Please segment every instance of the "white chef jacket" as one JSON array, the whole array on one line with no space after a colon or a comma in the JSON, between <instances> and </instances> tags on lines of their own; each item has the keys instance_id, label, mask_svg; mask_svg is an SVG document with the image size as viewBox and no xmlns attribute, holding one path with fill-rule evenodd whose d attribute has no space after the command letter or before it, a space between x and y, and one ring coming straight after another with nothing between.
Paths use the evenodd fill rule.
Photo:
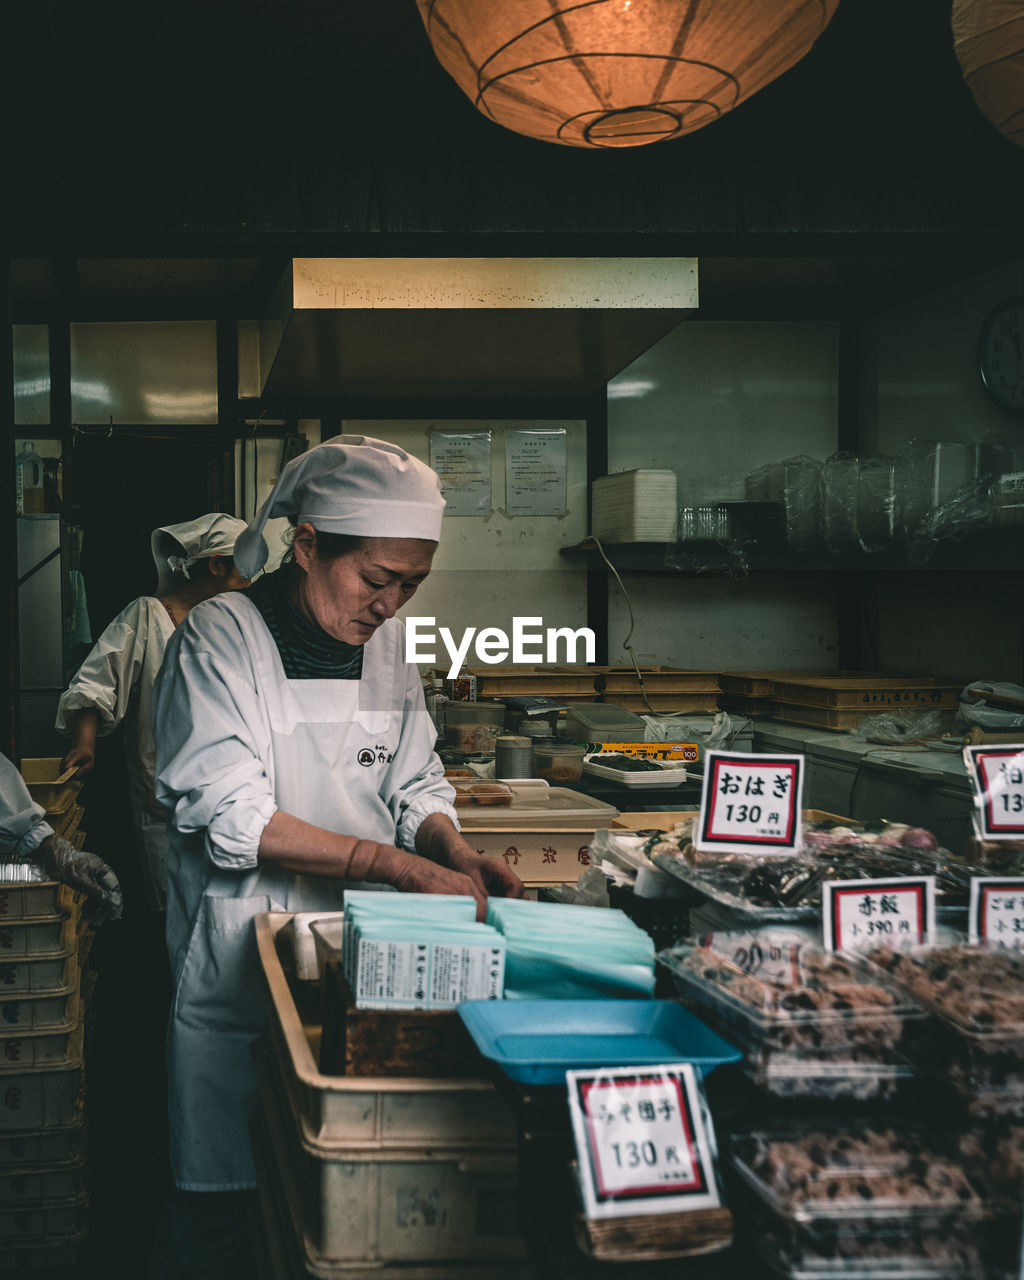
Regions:
<instances>
[{"instance_id":1,"label":"white chef jacket","mask_svg":"<svg viewBox=\"0 0 1024 1280\"><path fill-rule=\"evenodd\" d=\"M176 1186L193 1191L233 1190L256 1186L248 1133L257 1093L250 1046L267 1021L252 924L257 912L335 910L350 882L300 875L257 863L263 829L278 808L319 827L414 850L418 826L429 813L444 813L455 821L454 792L433 749L436 733L426 712L418 669L404 661L404 628L396 618L386 621L365 645L360 680L287 679L274 641L257 608L244 594L232 591L196 606L173 635L153 696L158 733L156 795L170 813L167 937L175 994L168 1039L169 1104L172 1172Z\"/></svg>"},{"instance_id":2,"label":"white chef jacket","mask_svg":"<svg viewBox=\"0 0 1024 1280\"><path fill-rule=\"evenodd\" d=\"M152 724L152 689L168 641L175 627L165 607L154 597L142 597L132 602L106 627L58 703L56 729L70 735L77 710L95 710L99 716L98 735L105 736L125 722L125 753L131 815L149 905L157 910L165 905L167 848L166 817L154 795L155 751Z\"/></svg>"},{"instance_id":3,"label":"white chef jacket","mask_svg":"<svg viewBox=\"0 0 1024 1280\"><path fill-rule=\"evenodd\" d=\"M7 853L23 855L31 853L49 836L55 834L45 818L45 810L37 803L33 801L22 775L12 762L0 753L0 855Z\"/></svg>"}]
</instances>

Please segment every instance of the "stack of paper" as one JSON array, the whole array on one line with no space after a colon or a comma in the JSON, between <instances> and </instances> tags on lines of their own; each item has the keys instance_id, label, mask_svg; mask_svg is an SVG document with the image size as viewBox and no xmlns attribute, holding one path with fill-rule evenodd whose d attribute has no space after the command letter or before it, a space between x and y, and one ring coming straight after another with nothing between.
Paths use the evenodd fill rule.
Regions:
<instances>
[{"instance_id":1,"label":"stack of paper","mask_svg":"<svg viewBox=\"0 0 1024 1280\"><path fill-rule=\"evenodd\" d=\"M511 999L651 998L654 987L654 945L652 939L620 910L517 899L489 898L487 921L503 933L506 946L505 997Z\"/></svg>"},{"instance_id":2,"label":"stack of paper","mask_svg":"<svg viewBox=\"0 0 1024 1280\"><path fill-rule=\"evenodd\" d=\"M463 1000L494 999L502 997L505 960L505 940L494 927L475 921L476 903L472 897L347 891L345 895L345 921L342 942L342 966L357 1007L391 1009L450 1009Z\"/></svg>"},{"instance_id":3,"label":"stack of paper","mask_svg":"<svg viewBox=\"0 0 1024 1280\"><path fill-rule=\"evenodd\" d=\"M677 517L677 476L673 470L638 469L597 478L592 483L592 535L613 542L672 541L676 538Z\"/></svg>"}]
</instances>

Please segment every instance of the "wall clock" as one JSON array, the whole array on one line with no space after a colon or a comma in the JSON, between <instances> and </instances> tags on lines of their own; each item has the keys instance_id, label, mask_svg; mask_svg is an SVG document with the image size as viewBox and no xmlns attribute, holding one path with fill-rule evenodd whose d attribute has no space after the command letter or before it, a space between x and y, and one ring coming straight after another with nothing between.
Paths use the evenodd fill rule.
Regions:
<instances>
[{"instance_id":1,"label":"wall clock","mask_svg":"<svg viewBox=\"0 0 1024 1280\"><path fill-rule=\"evenodd\" d=\"M981 328L978 347L979 368L983 384L992 398L1004 407L1024 412L1024 296L1002 300L990 311Z\"/></svg>"}]
</instances>

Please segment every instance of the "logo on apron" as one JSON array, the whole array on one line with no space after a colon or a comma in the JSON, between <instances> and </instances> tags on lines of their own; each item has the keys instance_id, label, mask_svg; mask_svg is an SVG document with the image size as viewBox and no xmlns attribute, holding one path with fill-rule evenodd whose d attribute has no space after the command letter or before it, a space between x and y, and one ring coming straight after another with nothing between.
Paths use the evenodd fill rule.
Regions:
<instances>
[{"instance_id":1,"label":"logo on apron","mask_svg":"<svg viewBox=\"0 0 1024 1280\"><path fill-rule=\"evenodd\" d=\"M387 747L377 744L373 749L363 748L358 751L356 758L358 764L364 767L370 767L375 764L390 764L393 759L393 752L389 751Z\"/></svg>"}]
</instances>

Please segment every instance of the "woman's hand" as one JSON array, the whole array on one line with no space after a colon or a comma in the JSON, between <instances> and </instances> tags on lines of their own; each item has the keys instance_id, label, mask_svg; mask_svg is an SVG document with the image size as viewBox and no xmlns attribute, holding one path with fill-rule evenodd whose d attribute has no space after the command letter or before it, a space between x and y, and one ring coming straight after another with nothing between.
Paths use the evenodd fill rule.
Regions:
<instances>
[{"instance_id":1,"label":"woman's hand","mask_svg":"<svg viewBox=\"0 0 1024 1280\"><path fill-rule=\"evenodd\" d=\"M471 878L487 896L521 898L525 896L525 886L515 872L499 857L482 856L464 842L465 850L454 850L450 854L452 868Z\"/></svg>"},{"instance_id":2,"label":"woman's hand","mask_svg":"<svg viewBox=\"0 0 1024 1280\"><path fill-rule=\"evenodd\" d=\"M418 850L430 859L471 879L481 895L521 898L525 896L525 887L517 875L502 859L479 855L459 833L446 815L433 814L424 819L417 834L416 841Z\"/></svg>"},{"instance_id":3,"label":"woman's hand","mask_svg":"<svg viewBox=\"0 0 1024 1280\"><path fill-rule=\"evenodd\" d=\"M95 749L99 723L99 713L91 708L82 708L75 712L72 735L72 743L61 762L61 773L73 766L77 767L76 777L83 777L93 770L95 759Z\"/></svg>"},{"instance_id":4,"label":"woman's hand","mask_svg":"<svg viewBox=\"0 0 1024 1280\"><path fill-rule=\"evenodd\" d=\"M463 874L451 868L441 866L427 858L408 853L401 871L393 883L400 892L409 892L465 896L474 898L476 905L476 918L483 921L486 914L486 889L471 875Z\"/></svg>"},{"instance_id":5,"label":"woman's hand","mask_svg":"<svg viewBox=\"0 0 1024 1280\"><path fill-rule=\"evenodd\" d=\"M83 777L93 770L95 761L95 755L92 747L82 746L72 746L61 760L60 772L64 772L70 768L76 767L76 776Z\"/></svg>"}]
</instances>

